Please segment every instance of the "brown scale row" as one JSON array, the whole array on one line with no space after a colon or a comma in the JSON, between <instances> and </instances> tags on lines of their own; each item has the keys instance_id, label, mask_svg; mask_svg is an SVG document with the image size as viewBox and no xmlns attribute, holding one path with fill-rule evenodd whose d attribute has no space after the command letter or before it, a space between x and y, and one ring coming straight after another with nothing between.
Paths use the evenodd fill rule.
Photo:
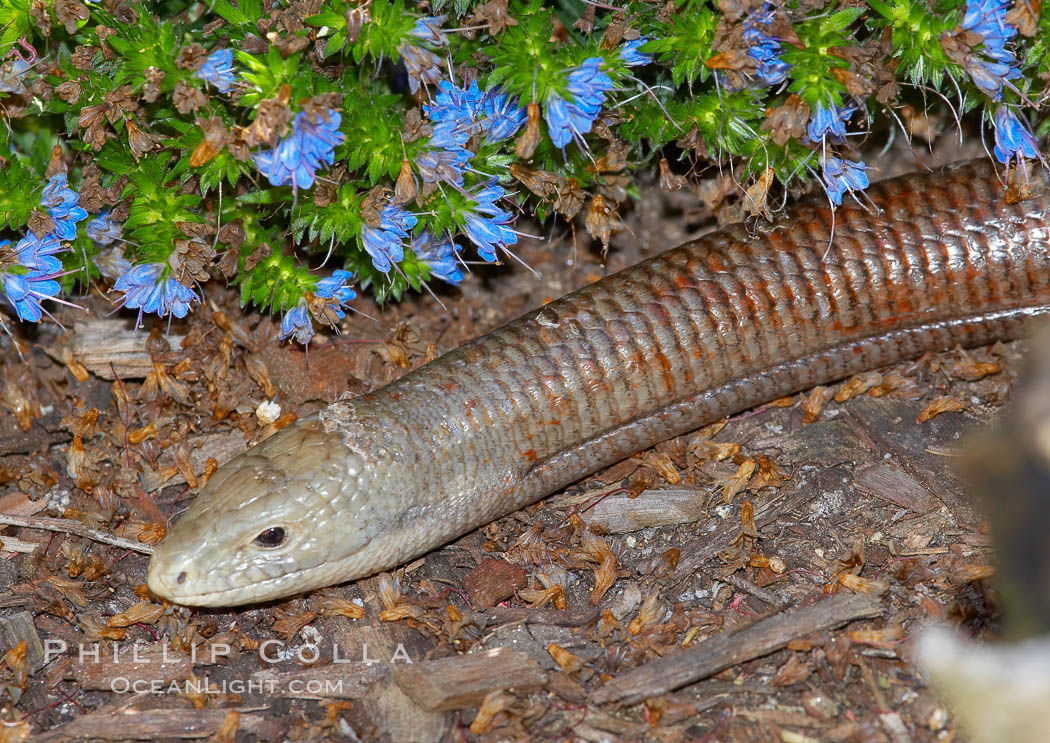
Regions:
<instances>
[{"instance_id":1,"label":"brown scale row","mask_svg":"<svg viewBox=\"0 0 1050 743\"><path fill-rule=\"evenodd\" d=\"M1035 197L1009 205L993 168L984 162L928 175L916 175L877 184L868 191L872 205L845 205L834 214L834 243L828 247L833 218L825 203L813 202L752 233L740 225L678 248L560 299L454 351L366 398L371 411L398 419L395 427L432 456L430 477L471 476L498 504L485 503L484 513L509 510L547 494L528 490L560 487L601 466L714 419L778 396L933 350L1018 336L1027 318L1050 311L1050 261L1047 184L1037 180Z\"/></svg>"}]
</instances>

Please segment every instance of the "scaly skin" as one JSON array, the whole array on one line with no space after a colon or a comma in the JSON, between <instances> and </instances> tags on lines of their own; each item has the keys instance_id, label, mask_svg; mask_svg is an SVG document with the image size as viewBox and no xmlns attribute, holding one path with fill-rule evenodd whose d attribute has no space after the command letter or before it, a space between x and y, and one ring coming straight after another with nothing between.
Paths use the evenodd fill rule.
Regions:
<instances>
[{"instance_id":1,"label":"scaly skin","mask_svg":"<svg viewBox=\"0 0 1050 743\"><path fill-rule=\"evenodd\" d=\"M236 605L278 598L387 570L647 447L764 401L935 350L1017 337L1031 318L1050 313L1050 191L1044 175L1033 175L1034 197L1010 205L992 167L984 162L881 182L867 191L879 212L850 204L836 210L834 240L829 249L831 214L824 201L810 201L752 232L738 225L684 245L582 289L462 346L379 390L331 407L276 434L220 469L157 548L148 569L153 593L178 603L203 606Z\"/></svg>"}]
</instances>

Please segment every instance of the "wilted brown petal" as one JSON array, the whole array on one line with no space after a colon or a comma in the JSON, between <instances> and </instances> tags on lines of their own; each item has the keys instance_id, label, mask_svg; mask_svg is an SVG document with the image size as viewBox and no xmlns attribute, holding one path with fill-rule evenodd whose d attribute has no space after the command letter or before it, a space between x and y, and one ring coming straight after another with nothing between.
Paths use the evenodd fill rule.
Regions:
<instances>
[{"instance_id":1,"label":"wilted brown petal","mask_svg":"<svg viewBox=\"0 0 1050 743\"><path fill-rule=\"evenodd\" d=\"M805 135L810 115L810 108L799 96L792 94L778 107L767 111L767 116L760 128L765 131L769 131L774 142L783 147L790 139L800 139Z\"/></svg>"},{"instance_id":2,"label":"wilted brown petal","mask_svg":"<svg viewBox=\"0 0 1050 743\"><path fill-rule=\"evenodd\" d=\"M143 155L157 147L159 143L159 139L147 131L142 129L132 120L128 119L126 123L128 138L128 143L132 153L137 161Z\"/></svg>"},{"instance_id":3,"label":"wilted brown petal","mask_svg":"<svg viewBox=\"0 0 1050 743\"><path fill-rule=\"evenodd\" d=\"M161 91L161 85L166 74L163 70L150 66L145 72L145 84L143 88L143 96L146 102L152 103L156 101Z\"/></svg>"},{"instance_id":4,"label":"wilted brown petal","mask_svg":"<svg viewBox=\"0 0 1050 743\"><path fill-rule=\"evenodd\" d=\"M943 413L962 411L966 406L959 400L949 396L940 396L928 404L920 413L917 418L917 423L923 423Z\"/></svg>"},{"instance_id":5,"label":"wilted brown petal","mask_svg":"<svg viewBox=\"0 0 1050 743\"><path fill-rule=\"evenodd\" d=\"M196 70L203 64L207 56L206 51L202 45L196 43L192 43L180 49L175 59L176 66L184 70Z\"/></svg>"},{"instance_id":6,"label":"wilted brown petal","mask_svg":"<svg viewBox=\"0 0 1050 743\"><path fill-rule=\"evenodd\" d=\"M465 25L469 26L487 24L490 36L496 36L502 33L507 27L518 25L518 21L508 14L508 0L490 0L484 4L477 6Z\"/></svg>"},{"instance_id":7,"label":"wilted brown petal","mask_svg":"<svg viewBox=\"0 0 1050 743\"><path fill-rule=\"evenodd\" d=\"M86 20L90 17L90 13L87 7L81 3L74 0L54 0L54 9L55 15L59 22L63 24L67 33L71 35L76 32L78 25L78 21Z\"/></svg>"},{"instance_id":8,"label":"wilted brown petal","mask_svg":"<svg viewBox=\"0 0 1050 743\"><path fill-rule=\"evenodd\" d=\"M515 146L515 152L518 157L526 160L532 157L540 141L540 120L541 112L538 103L532 102L527 105L527 124L524 132L517 138Z\"/></svg>"},{"instance_id":9,"label":"wilted brown petal","mask_svg":"<svg viewBox=\"0 0 1050 743\"><path fill-rule=\"evenodd\" d=\"M1016 27L1021 35L1030 37L1035 35L1040 17L1042 0L1016 0L1013 6L1007 13L1004 19L1005 23Z\"/></svg>"},{"instance_id":10,"label":"wilted brown petal","mask_svg":"<svg viewBox=\"0 0 1050 743\"><path fill-rule=\"evenodd\" d=\"M189 85L183 80L178 80L172 94L172 99L177 111L183 114L189 114L206 105L207 99L202 91Z\"/></svg>"},{"instance_id":11,"label":"wilted brown petal","mask_svg":"<svg viewBox=\"0 0 1050 743\"><path fill-rule=\"evenodd\" d=\"M34 210L30 214L27 224L30 231L38 237L42 237L50 232L54 230L54 222L50 215L45 211Z\"/></svg>"},{"instance_id":12,"label":"wilted brown petal","mask_svg":"<svg viewBox=\"0 0 1050 743\"><path fill-rule=\"evenodd\" d=\"M411 163L408 159L404 159L397 179L395 185L393 199L393 203L397 205L404 205L414 200L418 192L417 182L414 177Z\"/></svg>"},{"instance_id":13,"label":"wilted brown petal","mask_svg":"<svg viewBox=\"0 0 1050 743\"><path fill-rule=\"evenodd\" d=\"M211 244L198 239L176 240L174 244L174 250L169 257L168 262L172 270L172 276L183 286L192 287L195 281L202 282L207 281L209 277L208 269L216 256L216 252Z\"/></svg>"},{"instance_id":14,"label":"wilted brown petal","mask_svg":"<svg viewBox=\"0 0 1050 743\"><path fill-rule=\"evenodd\" d=\"M68 103L74 103L79 99L81 92L81 86L79 82L70 80L60 84L55 89L55 93L64 101Z\"/></svg>"},{"instance_id":15,"label":"wilted brown petal","mask_svg":"<svg viewBox=\"0 0 1050 743\"><path fill-rule=\"evenodd\" d=\"M387 187L380 185L371 189L366 196L363 201L360 209L362 218L367 225L373 228L379 228L383 211L390 202L393 196L393 191Z\"/></svg>"},{"instance_id":16,"label":"wilted brown petal","mask_svg":"<svg viewBox=\"0 0 1050 743\"><path fill-rule=\"evenodd\" d=\"M585 221L585 226L590 236L601 241L603 248L603 257L607 251L612 232L621 229L623 225L613 207L607 204L605 198L600 195L596 195L592 199Z\"/></svg>"},{"instance_id":17,"label":"wilted brown petal","mask_svg":"<svg viewBox=\"0 0 1050 743\"><path fill-rule=\"evenodd\" d=\"M771 168L766 168L746 190L744 200L745 211L751 216L761 216L767 220L772 218L767 202L768 192L774 180L775 171Z\"/></svg>"},{"instance_id":18,"label":"wilted brown petal","mask_svg":"<svg viewBox=\"0 0 1050 743\"><path fill-rule=\"evenodd\" d=\"M200 167L221 152L229 136L221 118L213 117L196 122L202 131L203 137L201 142L191 155L190 162L191 167Z\"/></svg>"},{"instance_id":19,"label":"wilted brown petal","mask_svg":"<svg viewBox=\"0 0 1050 743\"><path fill-rule=\"evenodd\" d=\"M723 498L726 503L731 502L736 495L742 491L747 484L755 470L757 465L753 459L747 458L739 465L736 473L727 480L723 490Z\"/></svg>"}]
</instances>

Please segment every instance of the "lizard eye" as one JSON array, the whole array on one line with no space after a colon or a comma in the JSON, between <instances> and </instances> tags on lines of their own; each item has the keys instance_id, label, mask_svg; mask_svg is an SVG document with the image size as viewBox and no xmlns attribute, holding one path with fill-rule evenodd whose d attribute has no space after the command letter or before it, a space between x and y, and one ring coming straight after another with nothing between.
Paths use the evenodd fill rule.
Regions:
<instances>
[{"instance_id":1,"label":"lizard eye","mask_svg":"<svg viewBox=\"0 0 1050 743\"><path fill-rule=\"evenodd\" d=\"M270 549L281 546L286 541L286 532L284 528L278 527L271 527L257 535L253 541L255 545L263 548Z\"/></svg>"}]
</instances>

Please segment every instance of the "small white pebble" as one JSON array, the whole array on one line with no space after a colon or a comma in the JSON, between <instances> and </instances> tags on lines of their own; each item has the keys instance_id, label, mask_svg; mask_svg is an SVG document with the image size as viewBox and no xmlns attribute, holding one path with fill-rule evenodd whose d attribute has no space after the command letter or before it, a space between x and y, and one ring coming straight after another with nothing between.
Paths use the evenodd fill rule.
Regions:
<instances>
[{"instance_id":1,"label":"small white pebble","mask_svg":"<svg viewBox=\"0 0 1050 743\"><path fill-rule=\"evenodd\" d=\"M636 547L637 543L636 538L632 535L628 535L625 540L627 547L632 548Z\"/></svg>"},{"instance_id":2,"label":"small white pebble","mask_svg":"<svg viewBox=\"0 0 1050 743\"><path fill-rule=\"evenodd\" d=\"M269 401L264 401L256 408L255 413L259 421L264 425L268 425L273 423L281 416L281 406L277 402Z\"/></svg>"},{"instance_id":3,"label":"small white pebble","mask_svg":"<svg viewBox=\"0 0 1050 743\"><path fill-rule=\"evenodd\" d=\"M53 515L62 516L72 503L72 494L68 489L57 486L47 493L45 504L46 510Z\"/></svg>"}]
</instances>

